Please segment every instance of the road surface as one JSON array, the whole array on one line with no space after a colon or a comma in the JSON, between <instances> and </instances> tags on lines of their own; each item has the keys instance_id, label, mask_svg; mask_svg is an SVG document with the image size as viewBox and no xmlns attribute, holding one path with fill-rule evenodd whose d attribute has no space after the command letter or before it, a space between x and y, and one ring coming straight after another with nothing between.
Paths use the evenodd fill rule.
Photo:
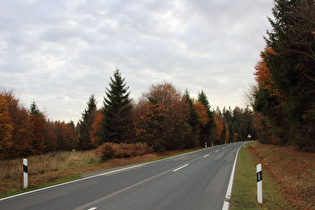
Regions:
<instances>
[{"instance_id":1,"label":"road surface","mask_svg":"<svg viewBox=\"0 0 315 210\"><path fill-rule=\"evenodd\" d=\"M0 200L0 209L30 209L34 210L45 209L69 209L84 210L107 209L134 209L138 210L145 209L218 209L222 209L226 194L234 161L238 150L243 143L234 143L209 148L162 160L104 171L94 175L63 184L15 196Z\"/></svg>"}]
</instances>

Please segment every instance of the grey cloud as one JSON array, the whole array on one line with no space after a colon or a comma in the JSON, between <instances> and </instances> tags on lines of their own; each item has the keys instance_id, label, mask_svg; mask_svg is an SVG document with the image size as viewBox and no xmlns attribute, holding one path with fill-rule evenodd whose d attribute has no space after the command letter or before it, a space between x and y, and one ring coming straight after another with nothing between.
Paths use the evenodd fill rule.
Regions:
<instances>
[{"instance_id":1,"label":"grey cloud","mask_svg":"<svg viewBox=\"0 0 315 210\"><path fill-rule=\"evenodd\" d=\"M63 1L59 0L53 1L36 0L22 1L15 0L11 1L0 0L0 22L2 30L0 34L0 86L19 89L27 104L33 100L38 101L40 107L45 107L49 118L65 120L78 120L90 94L95 93L97 100L102 100L109 78L117 67L120 69L135 100L153 84L165 81L171 82L183 92L187 88L194 97L202 89L206 91L212 106L229 106L242 105L241 93L247 83L253 80L253 69L259 57L259 50L263 50L264 45L263 36L269 25L266 17L271 15L272 0L243 1L221 0L206 1L202 0L186 1L154 0L150 1L102 0L88 1L75 0ZM103 101L98 101L100 106Z\"/></svg>"}]
</instances>

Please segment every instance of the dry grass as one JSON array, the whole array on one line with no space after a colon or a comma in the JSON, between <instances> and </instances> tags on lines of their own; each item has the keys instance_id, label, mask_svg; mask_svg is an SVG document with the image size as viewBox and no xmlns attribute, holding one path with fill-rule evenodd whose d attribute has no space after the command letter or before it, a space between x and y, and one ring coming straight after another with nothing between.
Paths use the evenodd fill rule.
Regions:
<instances>
[{"instance_id":1,"label":"dry grass","mask_svg":"<svg viewBox=\"0 0 315 210\"><path fill-rule=\"evenodd\" d=\"M78 151L72 152L55 152L36 156L28 157L29 187L36 187L48 184L53 182L57 183L63 180L67 180L72 177L79 177L83 174L102 170L121 166L133 164L155 160L164 157L188 151L189 150L172 151L161 153L152 153L151 148L143 144L137 144L133 145L124 144L116 145L112 144L111 147L114 153L113 158L106 161L102 161L103 157L100 149L83 152ZM0 177L0 197L6 196L11 192L19 190L23 188L23 173L22 158L19 159L0 161L0 166L1 170Z\"/></svg>"},{"instance_id":2,"label":"dry grass","mask_svg":"<svg viewBox=\"0 0 315 210\"><path fill-rule=\"evenodd\" d=\"M291 202L291 205L299 209L315 209L315 202L314 204L315 196L315 153L304 153L297 150L293 148L259 144L260 143L254 143L250 145L250 150L263 165L263 170L267 170L272 175L274 180L277 180L280 189L283 193L288 201Z\"/></svg>"},{"instance_id":3,"label":"dry grass","mask_svg":"<svg viewBox=\"0 0 315 210\"><path fill-rule=\"evenodd\" d=\"M93 152L52 152L54 153L43 154L45 155L32 156L28 158L28 170L30 186L36 186L53 181L70 176L66 173L59 173L65 170L73 169L83 167L89 165L97 164L100 162L100 158ZM22 187L22 174L23 168L22 159L19 159L0 161L0 166L1 170L0 177L0 194L12 191Z\"/></svg>"}]
</instances>

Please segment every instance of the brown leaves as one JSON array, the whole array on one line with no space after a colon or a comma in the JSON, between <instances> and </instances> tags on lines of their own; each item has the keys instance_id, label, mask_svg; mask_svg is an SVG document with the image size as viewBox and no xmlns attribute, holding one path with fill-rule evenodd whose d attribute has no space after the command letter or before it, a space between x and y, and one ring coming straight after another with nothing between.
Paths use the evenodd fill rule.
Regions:
<instances>
[{"instance_id":1,"label":"brown leaves","mask_svg":"<svg viewBox=\"0 0 315 210\"><path fill-rule=\"evenodd\" d=\"M95 119L92 125L92 129L90 133L91 141L94 146L99 146L100 141L101 142L99 134L101 132L102 124L103 114L100 112L99 111L96 115Z\"/></svg>"},{"instance_id":2,"label":"brown leaves","mask_svg":"<svg viewBox=\"0 0 315 210\"><path fill-rule=\"evenodd\" d=\"M15 158L17 157L28 156L36 154L42 154L48 151L65 150L70 150L76 147L76 141L74 127L63 122L53 122L47 121L45 115L38 111L38 114L30 114L20 103L18 99L16 99L12 92L1 91L0 94L0 159Z\"/></svg>"},{"instance_id":3,"label":"brown leaves","mask_svg":"<svg viewBox=\"0 0 315 210\"><path fill-rule=\"evenodd\" d=\"M0 160L1 158L5 158L8 156L7 151L13 145L12 138L13 127L13 123L10 116L9 117L9 112L7 104L5 103L5 99L3 95L0 95Z\"/></svg>"},{"instance_id":4,"label":"brown leaves","mask_svg":"<svg viewBox=\"0 0 315 210\"><path fill-rule=\"evenodd\" d=\"M137 138L154 145L160 145L168 149L174 149L183 147L183 140L180 136L183 129L184 125L188 118L189 112L188 106L186 101L178 91L169 83L164 83L156 85L152 85L148 93L144 94L143 98L136 107L135 114L133 115L136 128L136 132Z\"/></svg>"},{"instance_id":5,"label":"brown leaves","mask_svg":"<svg viewBox=\"0 0 315 210\"><path fill-rule=\"evenodd\" d=\"M279 99L284 97L280 94L279 89L275 88L275 82L272 78L272 75L269 68L267 66L265 61L266 53L275 54L274 50L268 47L266 47L264 52L260 52L262 53L260 54L261 60L256 64L255 68L256 72L253 74L256 76L256 80L260 89L265 89L269 90L271 96L274 97L279 98Z\"/></svg>"},{"instance_id":6,"label":"brown leaves","mask_svg":"<svg viewBox=\"0 0 315 210\"><path fill-rule=\"evenodd\" d=\"M209 118L208 117L206 108L200 103L195 103L194 106L195 109L199 118L200 126L204 126L209 122Z\"/></svg>"}]
</instances>

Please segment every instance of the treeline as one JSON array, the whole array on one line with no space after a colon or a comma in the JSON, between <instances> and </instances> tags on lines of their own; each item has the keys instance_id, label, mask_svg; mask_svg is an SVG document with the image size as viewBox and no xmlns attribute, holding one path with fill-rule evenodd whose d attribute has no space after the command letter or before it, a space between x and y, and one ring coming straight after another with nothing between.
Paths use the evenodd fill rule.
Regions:
<instances>
[{"instance_id":1,"label":"treeline","mask_svg":"<svg viewBox=\"0 0 315 210\"><path fill-rule=\"evenodd\" d=\"M26 156L53 151L70 150L76 147L76 136L74 122L68 123L58 121L54 122L49 121L41 111L37 107L35 102L32 103L29 110L22 106L19 100L14 95L12 91L1 91L0 94L0 158L5 159Z\"/></svg>"},{"instance_id":2,"label":"treeline","mask_svg":"<svg viewBox=\"0 0 315 210\"><path fill-rule=\"evenodd\" d=\"M155 151L159 152L168 150L172 150L201 147L237 141L246 140L249 133L254 139L256 135L252 118L253 112L248 108L242 109L237 107L233 110L224 108L222 112L219 108L212 110L206 95L202 90L196 99L191 98L187 89L183 95L172 84L164 83L151 86L148 92L143 94L137 104L129 98L128 88L120 72L116 70L106 90L102 108L97 109L97 103L93 94L90 97L79 121L76 126L73 122L67 123L58 121L52 122L38 108L35 102L31 104L29 109L24 108L11 91L0 91L0 158L4 159L41 154L53 151L82 150L88 150L96 148L105 143L145 143Z\"/></svg>"},{"instance_id":3,"label":"treeline","mask_svg":"<svg viewBox=\"0 0 315 210\"><path fill-rule=\"evenodd\" d=\"M259 113L256 118L259 134L259 138L262 143L268 143L280 145L292 145L304 151L315 151L315 145L314 141L315 131L315 33L315 7L314 0L301 0L297 1L279 0L275 0L273 11L274 20L269 19L272 27L272 31L268 31L268 37L265 38L267 44L266 48L261 54L261 59L257 64L255 73L258 86L254 93L254 99L253 107Z\"/></svg>"}]
</instances>

